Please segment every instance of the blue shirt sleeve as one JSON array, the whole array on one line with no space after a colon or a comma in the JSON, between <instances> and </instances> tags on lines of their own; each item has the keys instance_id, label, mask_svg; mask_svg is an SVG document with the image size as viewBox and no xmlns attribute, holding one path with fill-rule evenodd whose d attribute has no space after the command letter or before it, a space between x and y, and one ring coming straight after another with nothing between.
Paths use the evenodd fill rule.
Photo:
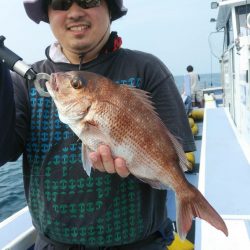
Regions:
<instances>
[{"instance_id":1,"label":"blue shirt sleeve","mask_svg":"<svg viewBox=\"0 0 250 250\"><path fill-rule=\"evenodd\" d=\"M9 160L9 157L12 145L13 138L13 134L15 129L15 107L14 94L12 82L9 70L1 63L0 64L0 166L1 166Z\"/></svg>"}]
</instances>

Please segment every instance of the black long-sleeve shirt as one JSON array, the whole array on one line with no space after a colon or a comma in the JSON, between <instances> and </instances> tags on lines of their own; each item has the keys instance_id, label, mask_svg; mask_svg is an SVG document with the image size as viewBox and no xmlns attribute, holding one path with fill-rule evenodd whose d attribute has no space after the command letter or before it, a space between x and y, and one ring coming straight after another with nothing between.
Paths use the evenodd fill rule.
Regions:
<instances>
[{"instance_id":1,"label":"black long-sleeve shirt","mask_svg":"<svg viewBox=\"0 0 250 250\"><path fill-rule=\"evenodd\" d=\"M0 115L1 119L0 132L1 136L0 145L1 150L0 159L1 164L16 159L23 152L23 166L25 193L34 224L38 231L56 242L97 246L121 245L140 240L158 230L167 221L166 208L166 191L153 189L148 185L131 176L123 179L116 175L94 171L89 178L82 168L81 155L81 143L68 126L60 122L56 108L51 98L39 96L32 82L26 82L14 73L12 77L13 87L7 71L2 69L0 87ZM185 151L195 151L195 146L182 101L174 82L173 76L162 62L150 54L124 49L120 49L114 52L101 55L94 60L82 65L82 70L90 71L107 77L120 84L128 84L148 91L151 95L159 116L169 129L181 142ZM78 70L79 66L65 63L55 63L48 56L47 60L37 62L33 66L36 72L45 72L49 74L53 72Z\"/></svg>"}]
</instances>

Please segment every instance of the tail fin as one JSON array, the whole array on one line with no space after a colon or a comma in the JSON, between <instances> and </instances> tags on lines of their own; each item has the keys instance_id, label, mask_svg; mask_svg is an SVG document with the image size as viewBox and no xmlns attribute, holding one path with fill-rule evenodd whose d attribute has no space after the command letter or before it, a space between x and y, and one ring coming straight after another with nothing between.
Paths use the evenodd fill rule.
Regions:
<instances>
[{"instance_id":1,"label":"tail fin","mask_svg":"<svg viewBox=\"0 0 250 250\"><path fill-rule=\"evenodd\" d=\"M205 198L200 192L200 191L190 184L186 194L184 196L183 193L176 196L176 200L177 216L176 220L178 233L181 239L185 239L187 234L190 229L192 224L192 220L194 217L198 217L206 221L219 230L221 230L228 237L228 230L222 218L208 202Z\"/></svg>"}]
</instances>

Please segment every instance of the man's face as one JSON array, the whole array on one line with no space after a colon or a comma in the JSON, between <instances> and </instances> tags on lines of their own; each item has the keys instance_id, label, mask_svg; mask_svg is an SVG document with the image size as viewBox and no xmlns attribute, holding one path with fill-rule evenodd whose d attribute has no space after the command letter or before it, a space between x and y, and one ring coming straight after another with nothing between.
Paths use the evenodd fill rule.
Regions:
<instances>
[{"instance_id":1,"label":"man's face","mask_svg":"<svg viewBox=\"0 0 250 250\"><path fill-rule=\"evenodd\" d=\"M87 9L82 8L74 2L69 9L65 11L59 10L53 10L49 5L48 12L49 20L52 31L55 36L61 45L64 53L68 58L75 54L79 55L92 49L101 41L102 45L107 41L109 34L110 19L109 14L108 8L106 2L102 0L100 6Z\"/></svg>"}]
</instances>

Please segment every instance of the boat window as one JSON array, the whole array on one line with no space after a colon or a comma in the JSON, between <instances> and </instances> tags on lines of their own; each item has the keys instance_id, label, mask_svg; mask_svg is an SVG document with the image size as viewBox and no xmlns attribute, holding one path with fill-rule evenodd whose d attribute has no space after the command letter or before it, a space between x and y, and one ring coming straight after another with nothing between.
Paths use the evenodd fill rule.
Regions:
<instances>
[{"instance_id":1,"label":"boat window","mask_svg":"<svg viewBox=\"0 0 250 250\"><path fill-rule=\"evenodd\" d=\"M250 34L250 30L247 26L247 14L250 13L250 4L245 5L236 7L236 12L237 28L238 36L248 36L246 35Z\"/></svg>"},{"instance_id":2,"label":"boat window","mask_svg":"<svg viewBox=\"0 0 250 250\"><path fill-rule=\"evenodd\" d=\"M226 27L225 37L224 44L224 48L227 49L234 41L233 31L232 24L232 17L231 14L227 22Z\"/></svg>"}]
</instances>

